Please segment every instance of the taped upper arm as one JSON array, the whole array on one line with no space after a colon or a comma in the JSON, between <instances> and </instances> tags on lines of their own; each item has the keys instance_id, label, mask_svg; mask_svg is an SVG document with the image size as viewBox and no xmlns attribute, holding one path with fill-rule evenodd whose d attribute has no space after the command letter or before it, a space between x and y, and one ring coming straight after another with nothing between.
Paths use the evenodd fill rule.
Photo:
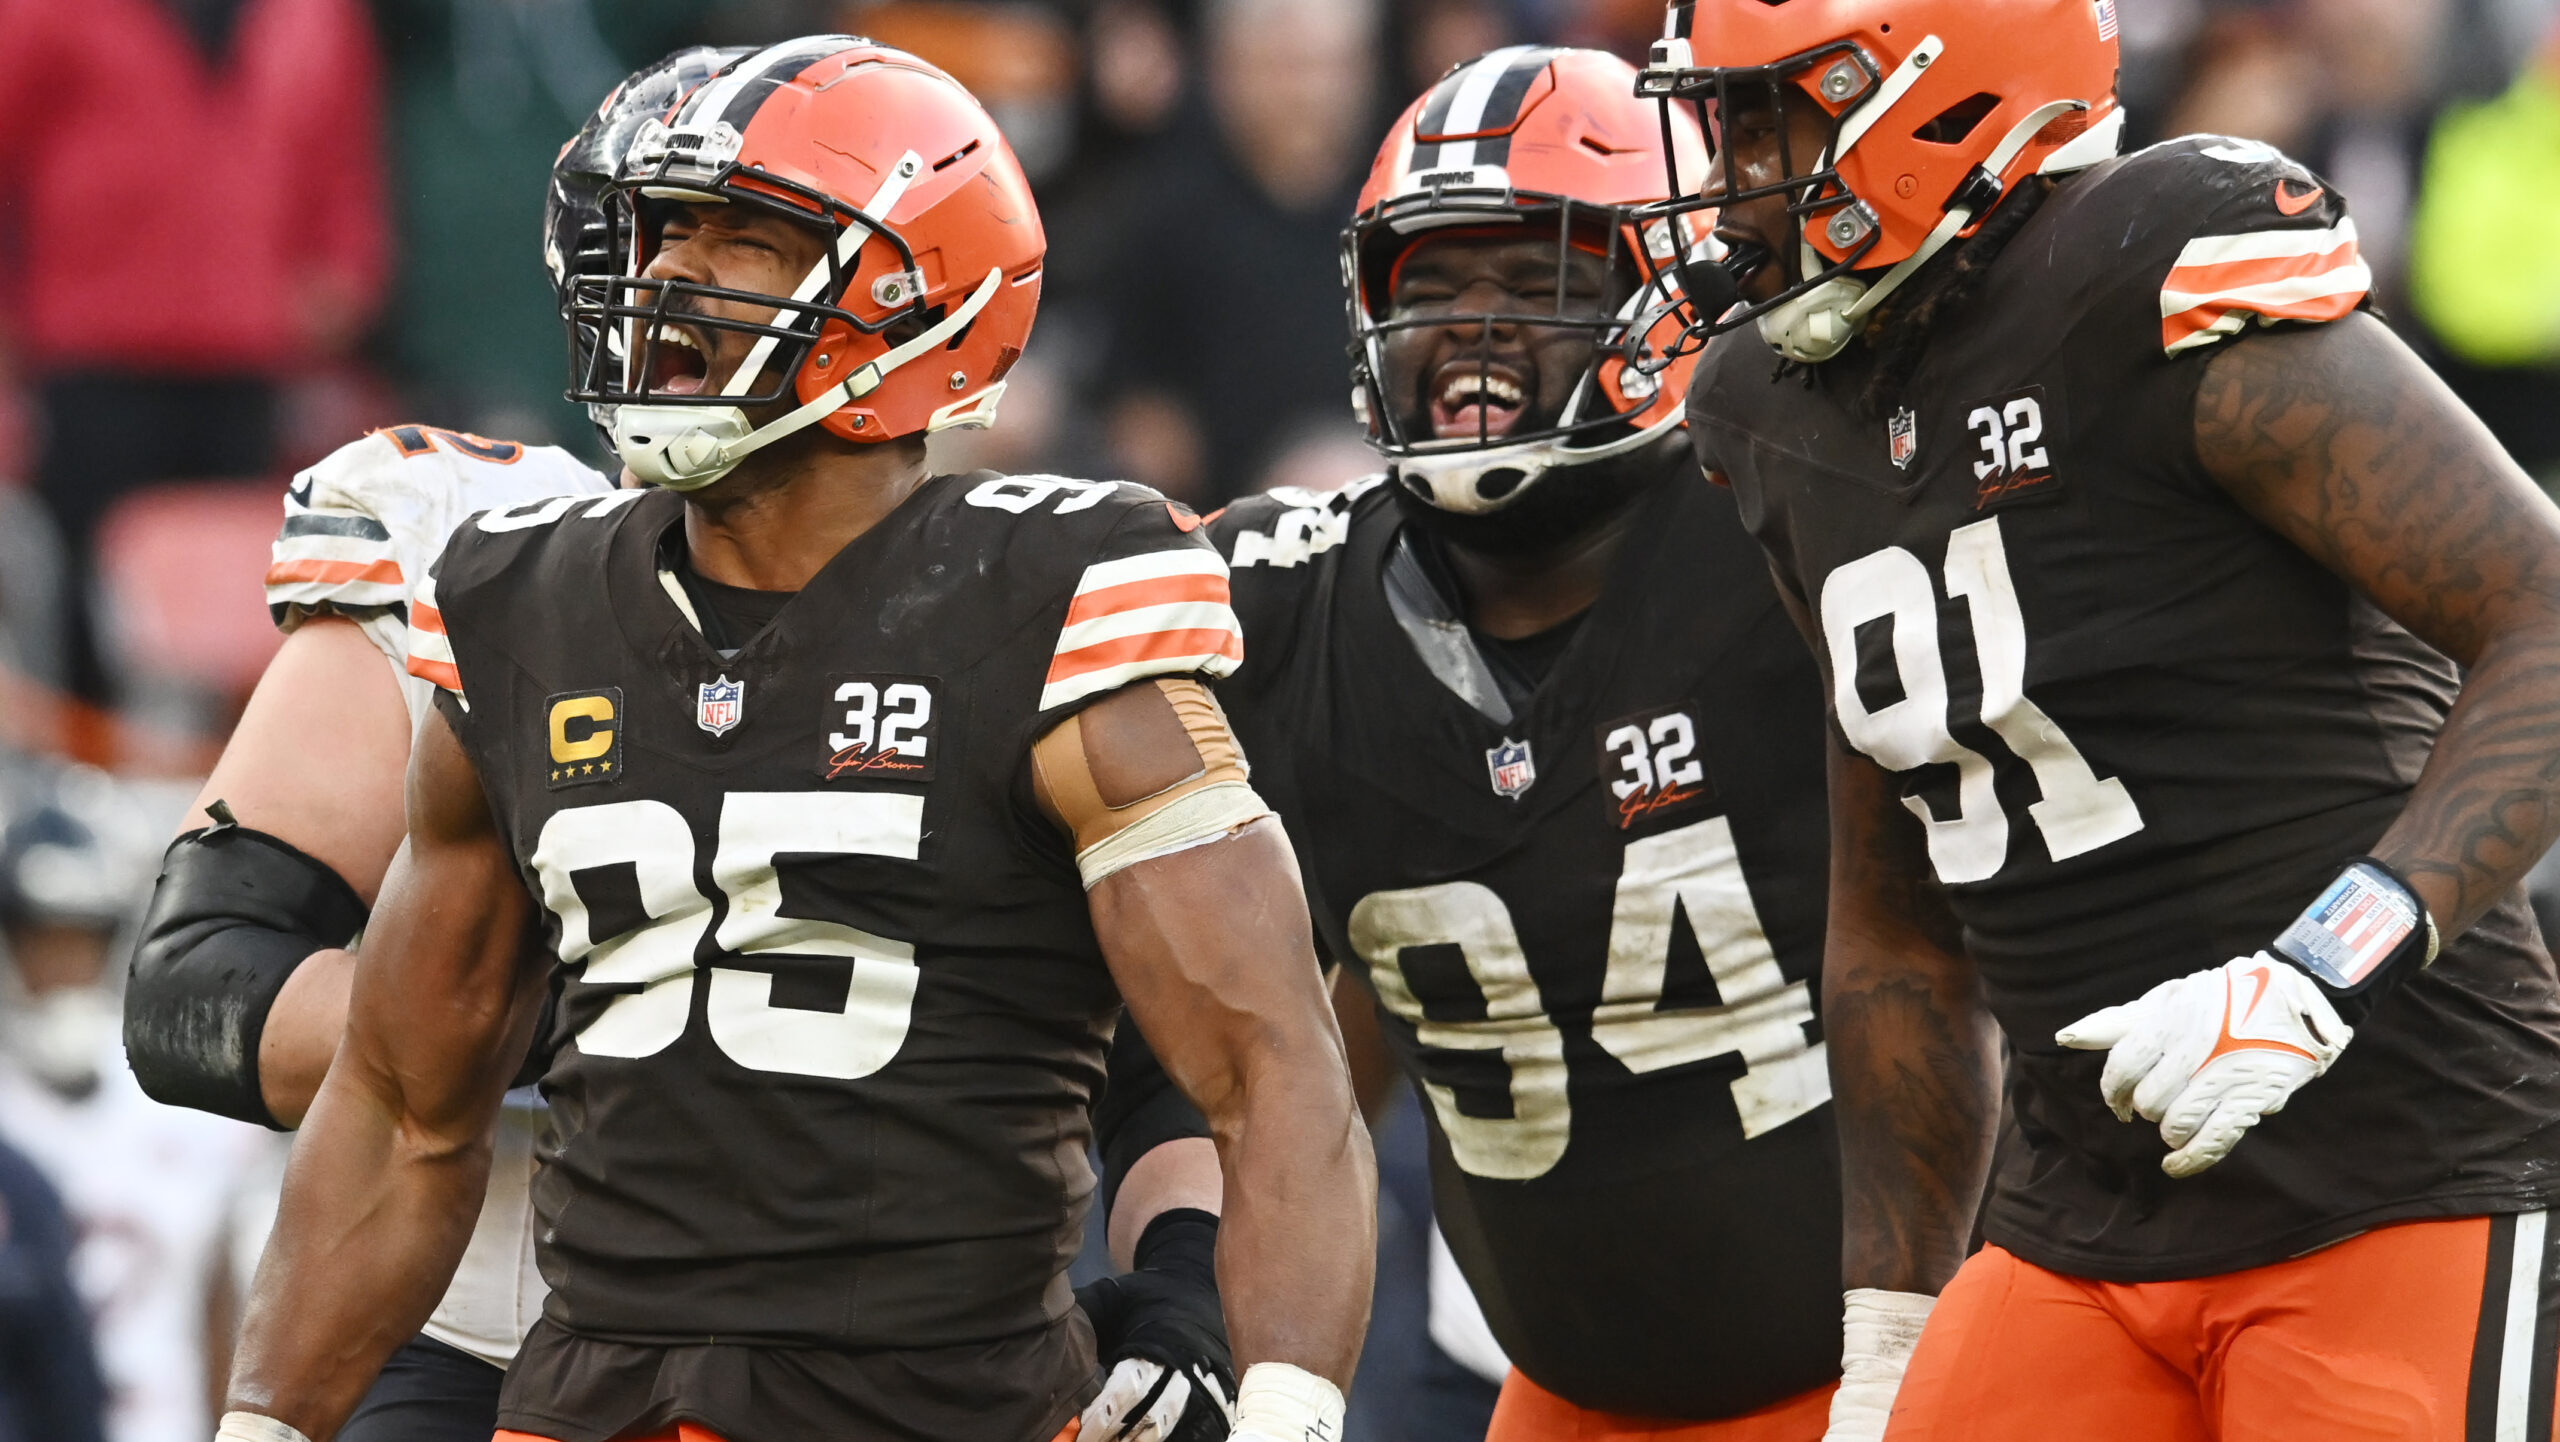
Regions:
<instances>
[{"instance_id":1,"label":"taped upper arm","mask_svg":"<svg viewBox=\"0 0 2560 1442\"><path fill-rule=\"evenodd\" d=\"M1128 864L1217 838L1269 812L1249 786L1247 766L1223 710L1199 680L1187 676L1135 682L1061 722L1034 744L1032 759L1034 791L1042 809L1072 840L1087 886Z\"/></svg>"}]
</instances>

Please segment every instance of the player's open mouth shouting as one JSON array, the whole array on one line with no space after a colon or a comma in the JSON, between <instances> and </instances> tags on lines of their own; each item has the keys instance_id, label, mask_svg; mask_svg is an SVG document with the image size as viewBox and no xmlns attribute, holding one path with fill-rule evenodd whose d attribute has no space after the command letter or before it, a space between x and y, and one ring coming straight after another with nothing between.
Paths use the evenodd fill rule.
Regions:
<instances>
[{"instance_id":1,"label":"player's open mouth shouting","mask_svg":"<svg viewBox=\"0 0 2560 1442\"><path fill-rule=\"evenodd\" d=\"M1526 401L1535 387L1535 363L1496 362L1462 354L1445 359L1436 371L1427 401L1431 434L1441 438L1497 437L1510 434L1521 419Z\"/></svg>"}]
</instances>

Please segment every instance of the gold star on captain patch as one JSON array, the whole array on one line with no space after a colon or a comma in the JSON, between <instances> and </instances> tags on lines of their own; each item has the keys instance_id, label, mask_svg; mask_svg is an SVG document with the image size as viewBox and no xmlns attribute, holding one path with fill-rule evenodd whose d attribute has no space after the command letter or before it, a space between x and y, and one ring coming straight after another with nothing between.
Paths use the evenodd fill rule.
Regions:
<instances>
[{"instance_id":1,"label":"gold star on captain patch","mask_svg":"<svg viewBox=\"0 0 2560 1442\"><path fill-rule=\"evenodd\" d=\"M590 774L594 773L595 767L593 763L588 763L581 768L583 773Z\"/></svg>"}]
</instances>

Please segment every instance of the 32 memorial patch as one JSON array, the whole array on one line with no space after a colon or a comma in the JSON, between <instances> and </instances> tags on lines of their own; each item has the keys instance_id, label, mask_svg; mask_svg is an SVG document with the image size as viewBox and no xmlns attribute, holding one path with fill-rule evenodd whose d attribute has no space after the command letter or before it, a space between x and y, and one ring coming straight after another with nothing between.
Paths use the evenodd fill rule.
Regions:
<instances>
[{"instance_id":1,"label":"32 memorial patch","mask_svg":"<svg viewBox=\"0 0 2560 1442\"><path fill-rule=\"evenodd\" d=\"M1684 703L1650 709L1598 727L1599 770L1610 801L1612 819L1621 830L1630 830L1643 823L1692 810L1714 801L1716 792L1697 751L1697 729L1691 710Z\"/></svg>"},{"instance_id":2,"label":"32 memorial patch","mask_svg":"<svg viewBox=\"0 0 2560 1442\"><path fill-rule=\"evenodd\" d=\"M2052 420L2044 388L2032 386L1983 400L1969 408L1966 421L1975 449L1970 468L1977 484L1972 510L1982 512L2057 495L2061 487L2050 454L2059 437L2047 435Z\"/></svg>"},{"instance_id":3,"label":"32 memorial patch","mask_svg":"<svg viewBox=\"0 0 2560 1442\"><path fill-rule=\"evenodd\" d=\"M938 747L937 678L927 676L860 674L831 677L823 725L826 754L817 767L821 780L854 779L928 781L933 778Z\"/></svg>"}]
</instances>

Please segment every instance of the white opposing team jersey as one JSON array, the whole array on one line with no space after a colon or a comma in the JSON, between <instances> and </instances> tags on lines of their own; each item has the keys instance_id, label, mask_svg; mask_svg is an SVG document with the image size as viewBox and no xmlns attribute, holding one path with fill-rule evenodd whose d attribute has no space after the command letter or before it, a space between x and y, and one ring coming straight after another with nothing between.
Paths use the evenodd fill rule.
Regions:
<instances>
[{"instance_id":1,"label":"white opposing team jersey","mask_svg":"<svg viewBox=\"0 0 2560 1442\"><path fill-rule=\"evenodd\" d=\"M557 495L609 492L614 482L559 448L524 446L416 424L374 431L297 476L285 495L285 517L266 578L267 598L279 628L289 633L313 615L342 615L358 623L399 678L414 723L430 705L434 686L407 674L408 603L455 528L473 514ZM546 1113L536 1091L510 1092L498 1126L490 1181L480 1218L449 1290L425 1330L430 1336L501 1367L512 1361L523 1335L540 1314L546 1290L535 1267L529 1190Z\"/></svg>"},{"instance_id":2,"label":"white opposing team jersey","mask_svg":"<svg viewBox=\"0 0 2560 1442\"><path fill-rule=\"evenodd\" d=\"M413 721L423 716L435 688L407 673L408 603L457 525L472 514L564 494L613 490L613 481L558 447L526 446L418 424L380 429L336 451L295 478L285 495L285 514L265 580L267 600L278 627L289 634L313 614L338 614L356 621L385 656L401 682Z\"/></svg>"},{"instance_id":3,"label":"white opposing team jersey","mask_svg":"<svg viewBox=\"0 0 2560 1442\"><path fill-rule=\"evenodd\" d=\"M0 1133L29 1157L58 1189L73 1228L73 1278L92 1319L96 1353L108 1393L105 1435L109 1442L201 1442L214 1424L206 1406L208 1288L229 1258L224 1231L232 1201L276 1143L262 1130L236 1121L154 1102L141 1093L110 1027L102 1042L95 1089L74 1100L40 1083L15 1057L0 1057Z\"/></svg>"}]
</instances>

